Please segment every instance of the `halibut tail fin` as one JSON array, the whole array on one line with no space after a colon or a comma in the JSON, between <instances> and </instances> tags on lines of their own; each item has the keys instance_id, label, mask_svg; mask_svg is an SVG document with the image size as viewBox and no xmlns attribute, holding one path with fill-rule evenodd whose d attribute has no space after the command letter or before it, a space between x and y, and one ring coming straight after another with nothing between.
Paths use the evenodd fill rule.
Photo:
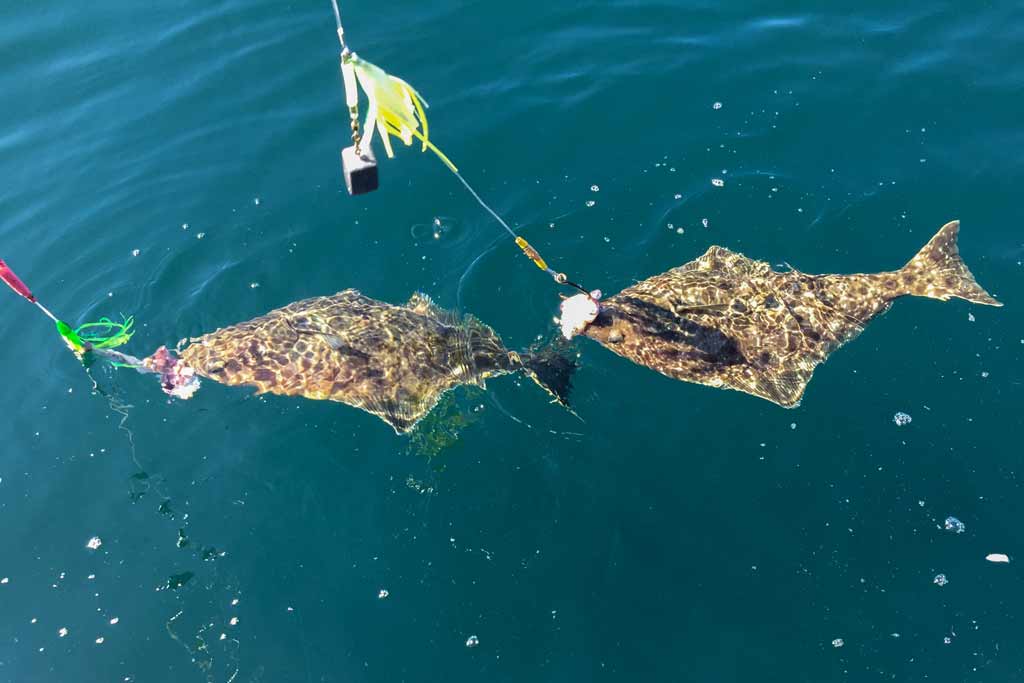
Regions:
<instances>
[{"instance_id":1,"label":"halibut tail fin","mask_svg":"<svg viewBox=\"0 0 1024 683\"><path fill-rule=\"evenodd\" d=\"M569 398L572 387L572 378L578 366L575 360L552 345L548 345L538 350L532 350L523 354L521 358L523 372L548 393L552 396L553 401L573 412L569 402Z\"/></svg>"},{"instance_id":2,"label":"halibut tail fin","mask_svg":"<svg viewBox=\"0 0 1024 683\"><path fill-rule=\"evenodd\" d=\"M946 301L954 296L978 304L997 306L1003 305L979 285L959 254L958 243L959 221L955 220L946 224L935 235L900 272L910 295L927 297Z\"/></svg>"}]
</instances>

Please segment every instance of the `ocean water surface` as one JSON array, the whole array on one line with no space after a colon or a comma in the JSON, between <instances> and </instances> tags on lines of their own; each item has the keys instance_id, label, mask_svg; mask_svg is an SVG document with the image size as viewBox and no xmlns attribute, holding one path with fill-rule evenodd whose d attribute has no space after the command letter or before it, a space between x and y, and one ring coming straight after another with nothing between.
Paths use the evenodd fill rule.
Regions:
<instances>
[{"instance_id":1,"label":"ocean water surface","mask_svg":"<svg viewBox=\"0 0 1024 683\"><path fill-rule=\"evenodd\" d=\"M412 437L400 437L377 418L343 405L265 396L206 382L192 401L169 403L151 378L98 365L83 370L36 308L0 291L0 681L1008 681L1024 679L1024 506L1022 499L1024 237L1019 197L1024 181L1024 10L1018 2L490 2L342 2L349 43L364 57L407 79L430 101L431 136L487 200L569 277L609 293L694 258L715 244L808 272L868 272L899 267L947 220L961 219L961 251L981 284L1007 304L1004 308L904 299L818 369L800 408L789 411L749 396L672 381L579 339L574 416L550 404L530 382L508 377L452 394ZM139 355L302 298L350 288L396 304L423 290L444 307L475 314L517 349L553 332L559 293L434 157L405 147L380 162L381 190L355 199L345 193L338 158L348 130L330 4L257 0L61 3L0 4L0 254L57 314L73 322L131 313L139 329L127 350ZM964 523L964 533L942 528L950 515Z\"/></svg>"}]
</instances>

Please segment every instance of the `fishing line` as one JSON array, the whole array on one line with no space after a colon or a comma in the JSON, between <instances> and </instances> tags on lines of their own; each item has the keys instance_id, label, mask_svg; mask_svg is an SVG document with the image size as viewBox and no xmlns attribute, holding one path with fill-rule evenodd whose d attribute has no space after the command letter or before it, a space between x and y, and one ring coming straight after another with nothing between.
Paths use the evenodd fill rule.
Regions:
<instances>
[{"instance_id":1,"label":"fishing line","mask_svg":"<svg viewBox=\"0 0 1024 683\"><path fill-rule=\"evenodd\" d=\"M415 138L421 142L423 151L430 150L440 158L482 208L494 218L513 238L517 246L535 265L553 278L556 283L573 287L589 297L591 293L580 285L569 280L566 275L551 268L536 249L520 235L488 204L462 175L452 161L429 140L429 129L425 111L428 105L414 88L403 80L387 73L379 67L359 57L346 45L338 0L331 0L341 50L341 67L346 103L349 111L353 145L342 150L342 162L345 179L350 194L361 194L375 190L378 184L377 165L370 146L376 129L380 131L381 140L388 157L394 157L389 136L394 135L409 147ZM368 108L364 130L361 135L358 117L359 87L366 93Z\"/></svg>"},{"instance_id":2,"label":"fishing line","mask_svg":"<svg viewBox=\"0 0 1024 683\"><path fill-rule=\"evenodd\" d=\"M464 272L460 277L457 285L456 296L456 309L462 310L462 294L465 281L473 269L480 260L496 248L498 244L503 238L499 235L468 265Z\"/></svg>"},{"instance_id":3,"label":"fishing line","mask_svg":"<svg viewBox=\"0 0 1024 683\"><path fill-rule=\"evenodd\" d=\"M343 49L347 48L346 47L344 39L344 32L341 20L339 7L336 0L331 0L337 28L337 32L339 40Z\"/></svg>"}]
</instances>

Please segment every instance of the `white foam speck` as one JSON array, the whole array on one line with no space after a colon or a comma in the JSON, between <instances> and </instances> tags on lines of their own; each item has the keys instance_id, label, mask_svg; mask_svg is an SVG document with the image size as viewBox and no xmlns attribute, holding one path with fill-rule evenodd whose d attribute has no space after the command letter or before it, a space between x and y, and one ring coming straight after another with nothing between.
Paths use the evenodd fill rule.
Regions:
<instances>
[{"instance_id":1,"label":"white foam speck","mask_svg":"<svg viewBox=\"0 0 1024 683\"><path fill-rule=\"evenodd\" d=\"M90 538L86 545L87 548L94 550L98 549L102 544L102 540L97 536L93 536L95 537Z\"/></svg>"}]
</instances>

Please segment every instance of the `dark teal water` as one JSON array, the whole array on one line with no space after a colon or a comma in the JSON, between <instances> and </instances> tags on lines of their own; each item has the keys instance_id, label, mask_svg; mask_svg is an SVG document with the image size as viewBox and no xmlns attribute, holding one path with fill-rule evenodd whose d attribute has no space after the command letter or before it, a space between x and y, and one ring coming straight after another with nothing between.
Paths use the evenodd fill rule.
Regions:
<instances>
[{"instance_id":1,"label":"dark teal water","mask_svg":"<svg viewBox=\"0 0 1024 683\"><path fill-rule=\"evenodd\" d=\"M800 408L791 412L747 396L671 381L581 340L575 418L553 406L531 385L506 377L448 400L413 439L397 437L378 419L342 405L268 397L206 383L193 401L168 404L150 378L94 367L101 396L37 310L3 293L0 411L0 681L1007 681L1024 679L1021 468L1024 239L1021 222L1024 9L1016 2L799 3L795 2L342 3L350 42L363 56L408 79L430 100L434 138L493 205L571 276L609 292L694 258L714 243L810 272L873 271L901 266L947 219L962 219L962 252L982 284L1008 304L1002 310L924 300L903 300L819 370ZM130 348L138 354L299 299L351 287L396 303L418 288L491 324L515 347L551 332L557 293L435 159L407 148L381 164L382 190L357 200L344 193L337 159L347 129L328 2L99 3L6 2L0 11L0 252L52 310L76 322L130 312L141 326ZM939 529L950 514L967 524L959 536ZM994 551L1010 555L1009 565L985 562ZM897 410L914 417L904 428L892 423Z\"/></svg>"}]
</instances>

